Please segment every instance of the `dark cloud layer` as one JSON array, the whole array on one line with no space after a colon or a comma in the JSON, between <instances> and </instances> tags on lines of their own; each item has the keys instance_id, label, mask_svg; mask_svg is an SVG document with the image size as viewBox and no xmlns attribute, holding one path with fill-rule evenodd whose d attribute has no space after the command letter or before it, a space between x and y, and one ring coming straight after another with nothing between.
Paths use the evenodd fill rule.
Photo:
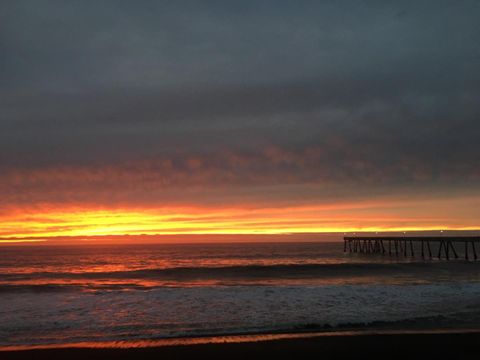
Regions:
<instances>
[{"instance_id":1,"label":"dark cloud layer","mask_svg":"<svg viewBox=\"0 0 480 360\"><path fill-rule=\"evenodd\" d=\"M49 193L48 189L109 189L112 193L126 186L134 186L136 196L144 189L197 186L203 188L306 184L333 184L346 190L359 183L364 187L389 186L393 192L406 186L424 188L427 183L440 189L476 188L480 175L480 3L476 1L422 1L402 2L356 1L334 2L300 1L231 2L79 1L3 1L0 5L0 163L2 194Z\"/></svg>"}]
</instances>

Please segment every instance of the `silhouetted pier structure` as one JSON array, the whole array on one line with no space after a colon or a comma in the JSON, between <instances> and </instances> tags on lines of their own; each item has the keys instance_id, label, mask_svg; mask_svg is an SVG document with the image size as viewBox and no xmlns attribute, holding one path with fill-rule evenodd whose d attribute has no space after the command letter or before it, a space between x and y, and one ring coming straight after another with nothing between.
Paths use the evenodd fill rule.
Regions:
<instances>
[{"instance_id":1,"label":"silhouetted pier structure","mask_svg":"<svg viewBox=\"0 0 480 360\"><path fill-rule=\"evenodd\" d=\"M464 251L463 255L466 260L470 260L469 248L475 261L478 258L475 244L480 242L480 236L356 236L352 237L348 236L344 238L344 252L371 254L381 254L393 256L415 257L415 250L420 251L420 255L424 259L427 257L431 259L434 255L432 249L432 245L435 244L436 255L440 260L444 256L448 261L451 257L460 258L454 245L463 243ZM414 244L420 244L416 250Z\"/></svg>"}]
</instances>

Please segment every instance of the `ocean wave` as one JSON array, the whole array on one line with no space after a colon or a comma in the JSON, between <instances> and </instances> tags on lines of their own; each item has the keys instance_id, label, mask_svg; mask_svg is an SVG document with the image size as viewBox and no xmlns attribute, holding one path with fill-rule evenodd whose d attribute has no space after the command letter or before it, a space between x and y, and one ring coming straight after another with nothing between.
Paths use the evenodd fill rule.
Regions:
<instances>
[{"instance_id":1,"label":"ocean wave","mask_svg":"<svg viewBox=\"0 0 480 360\"><path fill-rule=\"evenodd\" d=\"M241 265L214 267L191 267L157 268L138 269L125 271L61 272L4 273L0 275L0 280L20 280L25 279L48 278L56 279L60 278L77 279L123 279L134 278L138 279L151 278L183 278L187 277L194 278L211 278L257 276L268 276L309 275L313 276L343 274L356 274L358 275L373 272L421 271L422 269L431 270L435 268L444 268L446 264L416 263L343 263L327 264L324 263L320 264L286 264L264 265Z\"/></svg>"},{"instance_id":2,"label":"ocean wave","mask_svg":"<svg viewBox=\"0 0 480 360\"><path fill-rule=\"evenodd\" d=\"M0 293L13 292L115 291L149 290L154 288L173 287L207 286L282 285L302 284L306 285L335 284L388 283L392 284L407 283L430 283L450 281L454 273L457 281L480 281L477 264L456 262L418 263L368 263L290 264L231 266L213 267L186 267L135 269L130 271L50 272L15 273L0 274Z\"/></svg>"},{"instance_id":3,"label":"ocean wave","mask_svg":"<svg viewBox=\"0 0 480 360\"><path fill-rule=\"evenodd\" d=\"M378 328L384 329L437 327L454 325L475 328L480 324L479 301L480 287L478 283L453 283L407 286L366 285L303 287L304 286L158 289L150 292L106 293L102 296L86 293L73 294L68 293L48 294L23 294L19 296L0 296L0 345L52 343L56 342L65 343L79 341L128 341L138 339L218 335L228 334L295 331L299 332Z\"/></svg>"},{"instance_id":4,"label":"ocean wave","mask_svg":"<svg viewBox=\"0 0 480 360\"><path fill-rule=\"evenodd\" d=\"M32 284L12 283L10 284L0 284L0 294L5 293L22 293L26 292L31 293L53 293L66 292L89 291L120 291L143 290L147 290L159 287L157 286L145 286L137 284L122 283L120 284L102 284L94 283L72 284L58 284L54 283L42 284Z\"/></svg>"}]
</instances>

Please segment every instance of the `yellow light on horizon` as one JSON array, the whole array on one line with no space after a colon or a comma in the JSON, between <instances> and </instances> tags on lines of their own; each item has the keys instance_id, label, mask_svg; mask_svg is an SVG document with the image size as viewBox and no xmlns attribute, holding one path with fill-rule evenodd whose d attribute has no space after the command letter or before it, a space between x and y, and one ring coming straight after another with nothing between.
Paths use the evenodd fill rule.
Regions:
<instances>
[{"instance_id":1,"label":"yellow light on horizon","mask_svg":"<svg viewBox=\"0 0 480 360\"><path fill-rule=\"evenodd\" d=\"M44 241L53 237L81 237L127 235L173 235L190 234L263 235L330 232L328 233L342 233L398 231L413 231L451 229L473 230L479 227L462 224L448 226L430 218L419 219L408 217L378 214L374 207L367 213L357 214L357 206L350 210L341 204L338 208L330 206L315 206L309 205L284 208L203 208L195 207L152 209L115 209L109 210L87 209L49 209L42 211L24 212L18 211L0 217L0 243Z\"/></svg>"}]
</instances>

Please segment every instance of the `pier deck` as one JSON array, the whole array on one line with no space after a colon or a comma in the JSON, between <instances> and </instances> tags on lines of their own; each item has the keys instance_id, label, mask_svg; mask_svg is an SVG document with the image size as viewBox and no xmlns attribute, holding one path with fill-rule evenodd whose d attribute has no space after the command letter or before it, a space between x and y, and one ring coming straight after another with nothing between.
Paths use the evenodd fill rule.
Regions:
<instances>
[{"instance_id":1,"label":"pier deck","mask_svg":"<svg viewBox=\"0 0 480 360\"><path fill-rule=\"evenodd\" d=\"M444 256L448 261L452 256L457 259L459 258L455 244L463 244L464 251L463 255L466 260L470 259L469 249L471 249L474 261L478 259L475 243L480 243L480 236L353 236L346 236L344 239L344 252L372 254L387 254L390 256L415 256L415 250L420 251L421 258L433 258L432 247L434 244L437 251L437 257L441 260Z\"/></svg>"}]
</instances>

